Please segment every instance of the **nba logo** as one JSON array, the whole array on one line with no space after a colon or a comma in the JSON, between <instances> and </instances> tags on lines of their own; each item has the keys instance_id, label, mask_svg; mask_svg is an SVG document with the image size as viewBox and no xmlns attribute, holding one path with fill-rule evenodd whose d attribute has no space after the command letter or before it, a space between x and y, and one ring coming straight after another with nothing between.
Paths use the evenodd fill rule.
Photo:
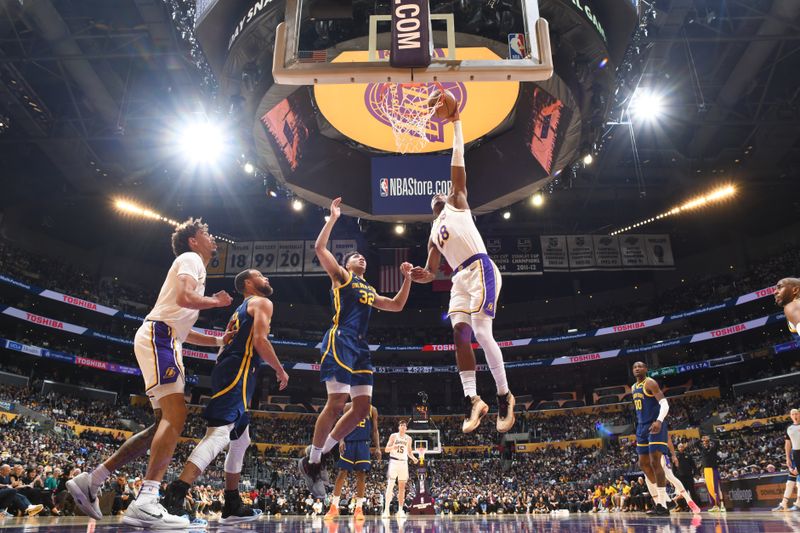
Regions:
<instances>
[{"instance_id":1,"label":"nba logo","mask_svg":"<svg viewBox=\"0 0 800 533\"><path fill-rule=\"evenodd\" d=\"M383 177L380 181L379 185L380 189L380 196L383 197L388 197L389 195L389 186L388 179Z\"/></svg>"},{"instance_id":2,"label":"nba logo","mask_svg":"<svg viewBox=\"0 0 800 533\"><path fill-rule=\"evenodd\" d=\"M522 33L508 33L509 59L524 59L526 55L525 35Z\"/></svg>"}]
</instances>

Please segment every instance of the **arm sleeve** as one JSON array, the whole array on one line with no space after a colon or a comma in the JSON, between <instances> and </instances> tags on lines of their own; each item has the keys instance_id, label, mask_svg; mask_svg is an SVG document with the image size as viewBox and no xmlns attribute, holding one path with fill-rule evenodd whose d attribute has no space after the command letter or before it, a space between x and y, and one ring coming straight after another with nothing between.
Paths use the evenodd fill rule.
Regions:
<instances>
[{"instance_id":1,"label":"arm sleeve","mask_svg":"<svg viewBox=\"0 0 800 533\"><path fill-rule=\"evenodd\" d=\"M178 266L177 275L189 275L199 282L203 275L205 269L199 255L193 252L188 252L180 255L176 260Z\"/></svg>"}]
</instances>

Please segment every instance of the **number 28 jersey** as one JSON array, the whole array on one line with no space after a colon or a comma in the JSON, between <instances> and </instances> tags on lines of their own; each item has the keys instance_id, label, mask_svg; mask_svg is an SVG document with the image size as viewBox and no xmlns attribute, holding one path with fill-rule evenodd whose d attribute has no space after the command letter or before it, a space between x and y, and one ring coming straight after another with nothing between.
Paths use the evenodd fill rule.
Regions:
<instances>
[{"instance_id":1,"label":"number 28 jersey","mask_svg":"<svg viewBox=\"0 0 800 533\"><path fill-rule=\"evenodd\" d=\"M430 238L434 244L445 258L452 269L456 268L474 255L487 253L486 247L473 219L470 209L457 209L447 202L444 208L433 223Z\"/></svg>"},{"instance_id":2,"label":"number 28 jersey","mask_svg":"<svg viewBox=\"0 0 800 533\"><path fill-rule=\"evenodd\" d=\"M347 282L341 286L331 290L332 305L334 309L334 315L331 329L341 329L365 338L371 314L371 310L377 293L367 281L360 277L350 273Z\"/></svg>"}]
</instances>

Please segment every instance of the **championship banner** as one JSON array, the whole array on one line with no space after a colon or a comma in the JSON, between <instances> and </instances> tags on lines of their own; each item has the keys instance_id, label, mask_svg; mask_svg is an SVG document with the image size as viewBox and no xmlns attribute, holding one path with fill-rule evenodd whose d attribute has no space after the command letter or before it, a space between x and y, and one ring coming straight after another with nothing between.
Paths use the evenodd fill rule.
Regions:
<instances>
[{"instance_id":1,"label":"championship banner","mask_svg":"<svg viewBox=\"0 0 800 533\"><path fill-rule=\"evenodd\" d=\"M596 235L592 237L595 257L595 263L598 269L618 270L622 268L622 264L618 238L617 236Z\"/></svg>"},{"instance_id":2,"label":"championship banner","mask_svg":"<svg viewBox=\"0 0 800 533\"><path fill-rule=\"evenodd\" d=\"M596 266L593 243L594 243L592 236L588 235L578 235L574 236L567 236L567 246L569 258L569 263L570 271L595 270Z\"/></svg>"},{"instance_id":3,"label":"championship banner","mask_svg":"<svg viewBox=\"0 0 800 533\"><path fill-rule=\"evenodd\" d=\"M538 239L531 237L494 237L485 239L488 253L497 266L502 275L527 275L534 274L539 275L543 273L541 245Z\"/></svg>"},{"instance_id":4,"label":"championship banner","mask_svg":"<svg viewBox=\"0 0 800 533\"><path fill-rule=\"evenodd\" d=\"M541 236L540 239L543 262L543 267L545 271L569 271L569 263L567 251L566 236Z\"/></svg>"},{"instance_id":5,"label":"championship banner","mask_svg":"<svg viewBox=\"0 0 800 533\"><path fill-rule=\"evenodd\" d=\"M648 255L645 242L642 235L621 235L619 239L622 262L623 267L630 269L645 269L648 264Z\"/></svg>"}]
</instances>

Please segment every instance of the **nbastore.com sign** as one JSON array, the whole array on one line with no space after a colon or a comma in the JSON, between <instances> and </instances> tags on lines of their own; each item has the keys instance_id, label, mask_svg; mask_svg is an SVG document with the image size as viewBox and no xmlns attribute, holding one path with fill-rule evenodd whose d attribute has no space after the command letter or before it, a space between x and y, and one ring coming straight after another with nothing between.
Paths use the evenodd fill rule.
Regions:
<instances>
[{"instance_id":1,"label":"nbastore.com sign","mask_svg":"<svg viewBox=\"0 0 800 533\"><path fill-rule=\"evenodd\" d=\"M420 215L431 214L430 201L434 194L448 194L450 186L450 156L432 156L419 155L415 156L400 156L374 157L371 162L372 215Z\"/></svg>"}]
</instances>

